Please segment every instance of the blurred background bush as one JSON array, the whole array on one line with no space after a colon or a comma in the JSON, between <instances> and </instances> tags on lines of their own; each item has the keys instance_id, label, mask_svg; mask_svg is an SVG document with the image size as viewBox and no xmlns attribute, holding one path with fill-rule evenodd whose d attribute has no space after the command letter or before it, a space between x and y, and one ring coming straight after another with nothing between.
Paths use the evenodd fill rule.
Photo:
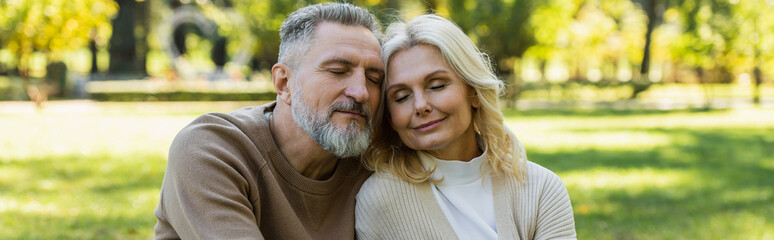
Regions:
<instances>
[{"instance_id":1,"label":"blurred background bush","mask_svg":"<svg viewBox=\"0 0 774 240\"><path fill-rule=\"evenodd\" d=\"M554 100L609 101L640 98L661 101L681 101L679 92L650 94L641 94L661 84L686 89L685 85L711 85L684 94L699 94L703 97L691 105L709 107L715 104L741 104L738 99L748 99L751 104L760 104L763 96L771 96L771 76L774 65L774 1L768 0L456 0L360 0L352 3L371 9L385 26L397 18L434 12L454 20L482 48L491 55L500 76L510 87L505 97L508 107L515 107L519 99L539 97ZM278 29L287 14L300 7L318 1L260 0L165 0L161 1L107 0L7 0L0 3L0 100L30 100L84 98L94 97L99 100L215 100L261 99L265 97L239 97L232 99L219 97L206 86L188 95L190 89L176 86L183 81L214 82L269 81L269 68L276 62L278 47ZM181 92L173 97L165 97L152 88L145 91L122 93L122 88L106 83L91 87L96 82L126 80L165 82L165 92ZM583 89L612 93L604 96L582 95ZM255 93L272 91L270 87L250 90ZM735 89L731 96L715 89ZM125 97L147 93L148 97Z\"/></svg>"}]
</instances>

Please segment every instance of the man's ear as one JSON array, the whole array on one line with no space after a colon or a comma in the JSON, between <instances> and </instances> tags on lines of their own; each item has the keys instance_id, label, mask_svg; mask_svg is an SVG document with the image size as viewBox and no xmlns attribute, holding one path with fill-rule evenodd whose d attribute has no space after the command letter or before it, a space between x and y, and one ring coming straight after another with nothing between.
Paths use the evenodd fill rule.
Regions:
<instances>
[{"instance_id":1,"label":"man's ear","mask_svg":"<svg viewBox=\"0 0 774 240\"><path fill-rule=\"evenodd\" d=\"M271 68L273 85L278 96L278 100L283 102L288 105L290 105L291 99L291 93L289 83L290 67L284 64L278 63Z\"/></svg>"}]
</instances>

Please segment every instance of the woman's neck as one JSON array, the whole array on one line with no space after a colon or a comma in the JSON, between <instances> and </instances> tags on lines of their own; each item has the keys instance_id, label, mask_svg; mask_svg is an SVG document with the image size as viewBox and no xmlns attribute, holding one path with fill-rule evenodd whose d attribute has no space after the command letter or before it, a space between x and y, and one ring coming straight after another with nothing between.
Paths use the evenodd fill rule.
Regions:
<instances>
[{"instance_id":1,"label":"woman's neck","mask_svg":"<svg viewBox=\"0 0 774 240\"><path fill-rule=\"evenodd\" d=\"M480 156L482 152L478 145L475 132L472 127L471 127L455 140L451 143L439 149L431 150L425 150L426 153L441 160L455 160L467 162L476 157Z\"/></svg>"}]
</instances>

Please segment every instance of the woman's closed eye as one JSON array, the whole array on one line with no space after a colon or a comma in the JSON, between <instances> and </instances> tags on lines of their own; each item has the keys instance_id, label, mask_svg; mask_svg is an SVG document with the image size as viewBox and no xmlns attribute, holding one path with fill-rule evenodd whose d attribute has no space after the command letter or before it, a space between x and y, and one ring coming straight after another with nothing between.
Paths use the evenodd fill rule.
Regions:
<instances>
[{"instance_id":1,"label":"woman's closed eye","mask_svg":"<svg viewBox=\"0 0 774 240\"><path fill-rule=\"evenodd\" d=\"M394 99L395 97L395 102L399 102L398 103L405 101L408 98L410 94L409 93L405 93L399 92L401 93L396 93Z\"/></svg>"},{"instance_id":2,"label":"woman's closed eye","mask_svg":"<svg viewBox=\"0 0 774 240\"><path fill-rule=\"evenodd\" d=\"M436 77L427 82L427 88L430 90L439 90L443 89L447 86L449 85L449 80L442 77Z\"/></svg>"},{"instance_id":3,"label":"woman's closed eye","mask_svg":"<svg viewBox=\"0 0 774 240\"><path fill-rule=\"evenodd\" d=\"M432 85L430 88L430 89L435 90L439 90L444 88L448 85L446 84L438 84L436 85Z\"/></svg>"}]
</instances>

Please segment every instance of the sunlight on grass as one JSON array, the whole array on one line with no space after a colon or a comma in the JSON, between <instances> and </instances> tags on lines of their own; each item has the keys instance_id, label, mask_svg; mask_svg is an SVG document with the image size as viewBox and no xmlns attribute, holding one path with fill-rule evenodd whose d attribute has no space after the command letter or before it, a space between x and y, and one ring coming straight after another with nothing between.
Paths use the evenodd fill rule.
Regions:
<instances>
[{"instance_id":1,"label":"sunlight on grass","mask_svg":"<svg viewBox=\"0 0 774 240\"><path fill-rule=\"evenodd\" d=\"M737 203L742 204L749 202L768 201L766 200L774 198L774 189L770 188L747 188L745 189L731 189L723 192L720 196L721 201L727 204L733 204Z\"/></svg>"},{"instance_id":2,"label":"sunlight on grass","mask_svg":"<svg viewBox=\"0 0 774 240\"><path fill-rule=\"evenodd\" d=\"M95 239L114 238L145 239L152 235L152 226L155 221L152 212L158 201L158 193L166 162L163 155L133 155L126 158L120 155L102 155L94 156L66 155L57 157L53 156L42 159L19 159L10 164L27 165L27 168L8 168L1 164L3 170L13 173L15 181L0 181L0 189L4 190L0 198L0 218L5 227L15 230L11 232L0 231L0 239L28 238L63 239ZM36 231L43 228L56 229L56 231Z\"/></svg>"},{"instance_id":3,"label":"sunlight on grass","mask_svg":"<svg viewBox=\"0 0 774 240\"><path fill-rule=\"evenodd\" d=\"M645 190L649 190L687 184L696 179L696 175L684 170L655 170L650 168L638 169L605 169L601 167L588 170L564 172L561 173L562 178L568 188L572 188L579 191L610 190L622 190L632 194L638 194Z\"/></svg>"},{"instance_id":4,"label":"sunlight on grass","mask_svg":"<svg viewBox=\"0 0 774 240\"><path fill-rule=\"evenodd\" d=\"M0 204L0 239L146 239L152 236L155 222L153 210L158 202L159 189L166 166L166 157L169 146L176 133L201 113L168 115L159 112L165 108L154 107L140 111L130 104L119 105L107 104L112 108L107 111L96 111L92 109L78 108L71 114L59 112L0 114ZM38 229L52 229L42 232Z\"/></svg>"},{"instance_id":5,"label":"sunlight on grass","mask_svg":"<svg viewBox=\"0 0 774 240\"><path fill-rule=\"evenodd\" d=\"M624 113L569 112L547 113L536 112L510 113L507 124L526 146L529 159L554 171L562 178L568 189L573 205L579 239L769 239L774 229L774 210L771 206L774 201L774 167L774 110L754 110L734 110L736 111Z\"/></svg>"},{"instance_id":6,"label":"sunlight on grass","mask_svg":"<svg viewBox=\"0 0 774 240\"><path fill-rule=\"evenodd\" d=\"M766 127L774 127L774 109L742 109L738 110L722 110L707 112L667 112L656 114L640 114L636 113L613 115L618 113L612 111L610 115L590 116L584 114L562 113L531 116L523 116L519 111L508 111L506 123L518 136L520 132L530 132L546 130L567 130L580 129L584 130L599 129L605 130L624 129L630 130L641 129L650 129L655 127L663 129L679 128L692 129L722 129L733 128L752 129Z\"/></svg>"},{"instance_id":7,"label":"sunlight on grass","mask_svg":"<svg viewBox=\"0 0 774 240\"><path fill-rule=\"evenodd\" d=\"M572 200L579 239L771 239L774 234L774 177L774 109L697 112L556 112L536 111L523 113L507 111L507 125L526 146L529 159L554 171L563 179ZM167 150L176 133L201 113L215 111L225 112L257 103L100 103L88 102L66 103L52 102L41 112L0 108L0 239L147 239L152 237L155 220L153 213L166 166Z\"/></svg>"},{"instance_id":8,"label":"sunlight on grass","mask_svg":"<svg viewBox=\"0 0 774 240\"><path fill-rule=\"evenodd\" d=\"M142 153L165 154L170 143L173 136L188 123L192 120L192 116L104 116L98 115L94 116L86 115L77 116L65 115L53 115L33 116L23 115L11 118L7 117L0 117L0 135L7 136L0 139L0 146L3 150L0 154L0 161L8 161L8 159L22 159L47 156L56 156L74 154L86 156L110 153L118 155Z\"/></svg>"},{"instance_id":9,"label":"sunlight on grass","mask_svg":"<svg viewBox=\"0 0 774 240\"><path fill-rule=\"evenodd\" d=\"M721 237L725 239L770 239L774 238L774 225L771 221L760 215L754 212L746 211L739 212L727 211L716 213L707 218L698 220L697 225L705 226L705 230L697 235L697 239L702 239L717 238Z\"/></svg>"},{"instance_id":10,"label":"sunlight on grass","mask_svg":"<svg viewBox=\"0 0 774 240\"><path fill-rule=\"evenodd\" d=\"M60 211L59 208L52 203L41 203L33 200L25 202L20 202L15 199L10 199L0 198L0 213L7 212L13 210L20 211L24 213L55 213Z\"/></svg>"},{"instance_id":11,"label":"sunlight on grass","mask_svg":"<svg viewBox=\"0 0 774 240\"><path fill-rule=\"evenodd\" d=\"M586 132L581 133L569 131L556 131L552 132L545 132L539 135L529 136L529 139L522 139L522 141L529 141L526 147L528 150L553 151L586 150L590 149L599 150L641 150L654 148L676 144L676 141L672 135L661 133L652 133L645 131L608 131Z\"/></svg>"}]
</instances>

